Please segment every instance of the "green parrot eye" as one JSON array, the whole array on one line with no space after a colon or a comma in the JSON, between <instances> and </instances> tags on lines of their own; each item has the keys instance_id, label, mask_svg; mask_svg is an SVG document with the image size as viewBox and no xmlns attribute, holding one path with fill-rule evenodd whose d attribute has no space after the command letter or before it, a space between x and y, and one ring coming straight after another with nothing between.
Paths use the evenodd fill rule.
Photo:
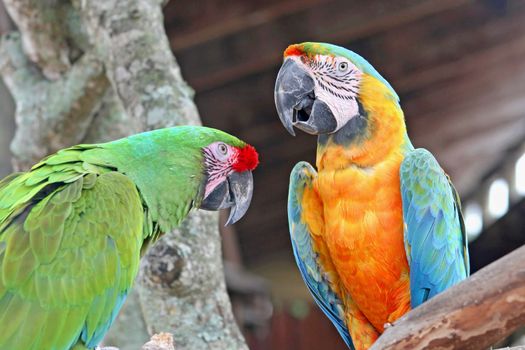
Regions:
<instances>
[{"instance_id":1,"label":"green parrot eye","mask_svg":"<svg viewBox=\"0 0 525 350\"><path fill-rule=\"evenodd\" d=\"M338 66L338 70L342 72L345 72L348 68L348 63L346 62L340 62Z\"/></svg>"},{"instance_id":2,"label":"green parrot eye","mask_svg":"<svg viewBox=\"0 0 525 350\"><path fill-rule=\"evenodd\" d=\"M222 155L226 155L228 153L228 149L226 145L224 143L220 143L219 145L218 143L218 150Z\"/></svg>"}]
</instances>

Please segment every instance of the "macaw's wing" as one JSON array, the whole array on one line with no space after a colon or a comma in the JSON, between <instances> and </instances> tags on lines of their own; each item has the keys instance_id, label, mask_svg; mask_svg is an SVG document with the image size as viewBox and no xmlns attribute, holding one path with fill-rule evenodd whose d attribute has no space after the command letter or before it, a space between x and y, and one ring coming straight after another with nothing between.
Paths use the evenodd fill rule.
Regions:
<instances>
[{"instance_id":1,"label":"macaw's wing","mask_svg":"<svg viewBox=\"0 0 525 350\"><path fill-rule=\"evenodd\" d=\"M467 277L469 273L469 262L466 236L458 196L448 177L441 168L431 153L424 149L417 149L409 152L401 165L400 172L401 189L403 208L405 247L410 269L411 306L415 307Z\"/></svg>"},{"instance_id":2,"label":"macaw's wing","mask_svg":"<svg viewBox=\"0 0 525 350\"><path fill-rule=\"evenodd\" d=\"M343 305L340 298L333 288L333 279L330 272L323 268L320 257L320 248L315 236L315 224L322 225L321 218L314 223L316 215L322 215L322 207L315 212L305 213L307 204L310 210L315 209L316 205L308 202L313 200L312 180L316 177L316 172L311 165L305 162L299 162L291 172L288 205L288 215L292 246L297 265L304 280L315 301L332 322L349 348L354 349L345 321ZM309 225L305 220L305 214L309 214L310 220Z\"/></svg>"},{"instance_id":3,"label":"macaw's wing","mask_svg":"<svg viewBox=\"0 0 525 350\"><path fill-rule=\"evenodd\" d=\"M33 177L28 173L20 175L0 191L0 210L7 214L0 223L0 349L21 349L30 350L53 349L68 349L78 342L84 343L88 348L93 348L103 337L124 301L138 268L144 216L140 197L134 184L124 175L111 171L100 174L88 173L78 176L78 171L67 175L50 172L39 180L35 178L40 172L34 169ZM46 184L30 197L25 193L41 183ZM18 202L5 197L6 193L19 196Z\"/></svg>"}]
</instances>

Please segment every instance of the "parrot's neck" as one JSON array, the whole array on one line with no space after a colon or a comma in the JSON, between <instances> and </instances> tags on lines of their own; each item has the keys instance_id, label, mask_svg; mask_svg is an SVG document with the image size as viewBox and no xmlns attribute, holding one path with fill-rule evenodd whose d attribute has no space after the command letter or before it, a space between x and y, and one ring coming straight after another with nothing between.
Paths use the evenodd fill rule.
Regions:
<instances>
[{"instance_id":1,"label":"parrot's neck","mask_svg":"<svg viewBox=\"0 0 525 350\"><path fill-rule=\"evenodd\" d=\"M193 206L202 200L203 179L202 152L191 144L191 140L184 141L174 137L168 137L159 130L153 132L136 135L102 145L102 149L97 154L97 159L104 159L116 169L130 178L136 185L147 207L152 220L160 226L162 232L167 232L178 226ZM171 147L174 142L179 147Z\"/></svg>"},{"instance_id":2,"label":"parrot's neck","mask_svg":"<svg viewBox=\"0 0 525 350\"><path fill-rule=\"evenodd\" d=\"M402 154L405 149L412 147L407 136L403 113L397 99L386 86L373 77L365 76L362 82L358 99L359 107L359 115L352 117L346 125L333 134L319 136L317 155L317 169L322 170L331 170L344 169L352 166L362 168L372 168L376 165L388 159L394 154Z\"/></svg>"}]
</instances>

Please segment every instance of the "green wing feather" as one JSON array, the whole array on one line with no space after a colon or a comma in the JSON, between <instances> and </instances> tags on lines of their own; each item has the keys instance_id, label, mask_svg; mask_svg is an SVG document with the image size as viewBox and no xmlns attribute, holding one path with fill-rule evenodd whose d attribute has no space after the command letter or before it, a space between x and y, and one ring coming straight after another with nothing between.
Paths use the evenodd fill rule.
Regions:
<instances>
[{"instance_id":1,"label":"green wing feather","mask_svg":"<svg viewBox=\"0 0 525 350\"><path fill-rule=\"evenodd\" d=\"M36 165L30 172L11 176L0 182L0 330L0 349L47 349L66 350L79 342L92 349L101 340L120 308L137 272L144 233L144 210L140 196L133 182L124 175L107 168L85 164L79 158L82 148L78 146L70 150L64 150Z\"/></svg>"}]
</instances>

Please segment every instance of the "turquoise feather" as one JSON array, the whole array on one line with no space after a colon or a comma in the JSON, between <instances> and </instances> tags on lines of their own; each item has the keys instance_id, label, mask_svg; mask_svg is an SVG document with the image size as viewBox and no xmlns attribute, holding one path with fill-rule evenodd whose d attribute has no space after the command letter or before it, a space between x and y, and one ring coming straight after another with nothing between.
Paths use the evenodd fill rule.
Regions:
<instances>
[{"instance_id":1,"label":"turquoise feather","mask_svg":"<svg viewBox=\"0 0 525 350\"><path fill-rule=\"evenodd\" d=\"M458 196L450 181L431 153L424 149L408 150L400 169L401 188L405 228L404 237L410 269L411 306L416 307L430 298L466 278L469 274L469 261L466 236Z\"/></svg>"},{"instance_id":2,"label":"turquoise feather","mask_svg":"<svg viewBox=\"0 0 525 350\"><path fill-rule=\"evenodd\" d=\"M312 240L310 231L306 223L301 218L302 211L301 200L305 187L311 187L313 179L317 174L314 168L309 164L305 162L299 162L292 171L290 179L288 206L288 211L289 227L294 257L302 277L305 283L317 304L334 325L344 341L350 349L354 348L348 329L345 322L343 303L335 292L331 289L327 273L326 273L317 258Z\"/></svg>"}]
</instances>

